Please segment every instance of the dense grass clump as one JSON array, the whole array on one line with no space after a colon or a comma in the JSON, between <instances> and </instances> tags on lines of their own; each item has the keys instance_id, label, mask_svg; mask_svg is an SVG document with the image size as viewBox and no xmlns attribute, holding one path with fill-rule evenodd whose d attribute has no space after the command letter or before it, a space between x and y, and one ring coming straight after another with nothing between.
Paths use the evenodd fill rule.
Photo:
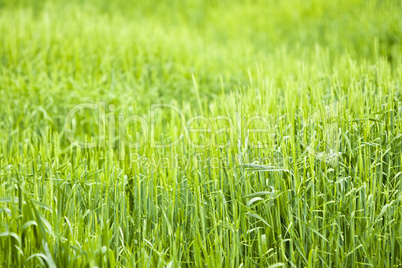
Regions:
<instances>
[{"instance_id":1,"label":"dense grass clump","mask_svg":"<svg viewBox=\"0 0 402 268\"><path fill-rule=\"evenodd\" d=\"M398 267L402 265L402 64L402 3L393 0L289 1L163 1L53 1L0 1L0 267L280 267Z\"/></svg>"}]
</instances>

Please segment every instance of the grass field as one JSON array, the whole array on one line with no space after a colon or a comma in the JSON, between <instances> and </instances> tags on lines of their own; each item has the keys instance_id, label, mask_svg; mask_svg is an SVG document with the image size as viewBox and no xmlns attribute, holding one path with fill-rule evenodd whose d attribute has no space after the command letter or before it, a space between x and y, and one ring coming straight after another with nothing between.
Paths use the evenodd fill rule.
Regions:
<instances>
[{"instance_id":1,"label":"grass field","mask_svg":"<svg viewBox=\"0 0 402 268\"><path fill-rule=\"evenodd\" d=\"M0 267L354 267L402 267L402 3L396 0L284 1L259 0L209 1L101 1L56 0L52 1L0 0Z\"/></svg>"}]
</instances>

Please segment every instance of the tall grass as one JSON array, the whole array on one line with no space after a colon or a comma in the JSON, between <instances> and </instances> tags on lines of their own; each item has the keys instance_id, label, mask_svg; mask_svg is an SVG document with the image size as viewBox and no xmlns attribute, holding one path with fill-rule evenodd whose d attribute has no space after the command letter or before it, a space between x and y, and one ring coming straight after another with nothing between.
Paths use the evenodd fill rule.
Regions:
<instances>
[{"instance_id":1,"label":"tall grass","mask_svg":"<svg viewBox=\"0 0 402 268\"><path fill-rule=\"evenodd\" d=\"M397 1L290 1L282 3L271 1L185 1L129 3L122 1L60 1L0 1L0 265L6 267L180 267L348 267L352 266L397 267L402 264L402 174L401 63L402 41L401 4ZM97 104L96 109L81 110L68 120L68 111L84 103ZM96 141L94 148L82 148L71 143L69 133L81 141ZM131 115L139 119L121 127ZM144 141L138 149L126 144ZM155 104L164 104L164 109L153 109ZM173 146L165 146L175 140L180 140Z\"/></svg>"}]
</instances>

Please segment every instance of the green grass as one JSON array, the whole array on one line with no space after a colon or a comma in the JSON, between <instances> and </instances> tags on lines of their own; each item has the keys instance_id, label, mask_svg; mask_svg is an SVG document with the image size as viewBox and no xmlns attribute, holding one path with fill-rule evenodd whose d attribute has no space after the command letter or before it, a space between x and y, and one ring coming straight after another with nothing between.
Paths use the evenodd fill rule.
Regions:
<instances>
[{"instance_id":1,"label":"green grass","mask_svg":"<svg viewBox=\"0 0 402 268\"><path fill-rule=\"evenodd\" d=\"M164 2L88 1L0 1L0 267L271 267L402 267L402 64L402 4L398 1L298 1L168 1ZM79 110L70 118L68 111L85 103L98 106L94 109ZM96 142L91 148L82 148L71 142L71 135L81 141Z\"/></svg>"}]
</instances>

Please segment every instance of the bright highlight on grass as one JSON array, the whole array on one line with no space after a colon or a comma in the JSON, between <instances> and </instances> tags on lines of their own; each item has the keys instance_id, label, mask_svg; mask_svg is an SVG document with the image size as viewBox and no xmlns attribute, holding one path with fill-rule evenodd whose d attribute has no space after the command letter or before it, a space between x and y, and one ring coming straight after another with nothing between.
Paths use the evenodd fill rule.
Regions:
<instances>
[{"instance_id":1,"label":"bright highlight on grass","mask_svg":"<svg viewBox=\"0 0 402 268\"><path fill-rule=\"evenodd\" d=\"M135 1L33 1L0 1L0 267L398 267L402 265L402 87L402 4L398 1L306 1L292 0L281 3L268 0L246 1Z\"/></svg>"}]
</instances>

